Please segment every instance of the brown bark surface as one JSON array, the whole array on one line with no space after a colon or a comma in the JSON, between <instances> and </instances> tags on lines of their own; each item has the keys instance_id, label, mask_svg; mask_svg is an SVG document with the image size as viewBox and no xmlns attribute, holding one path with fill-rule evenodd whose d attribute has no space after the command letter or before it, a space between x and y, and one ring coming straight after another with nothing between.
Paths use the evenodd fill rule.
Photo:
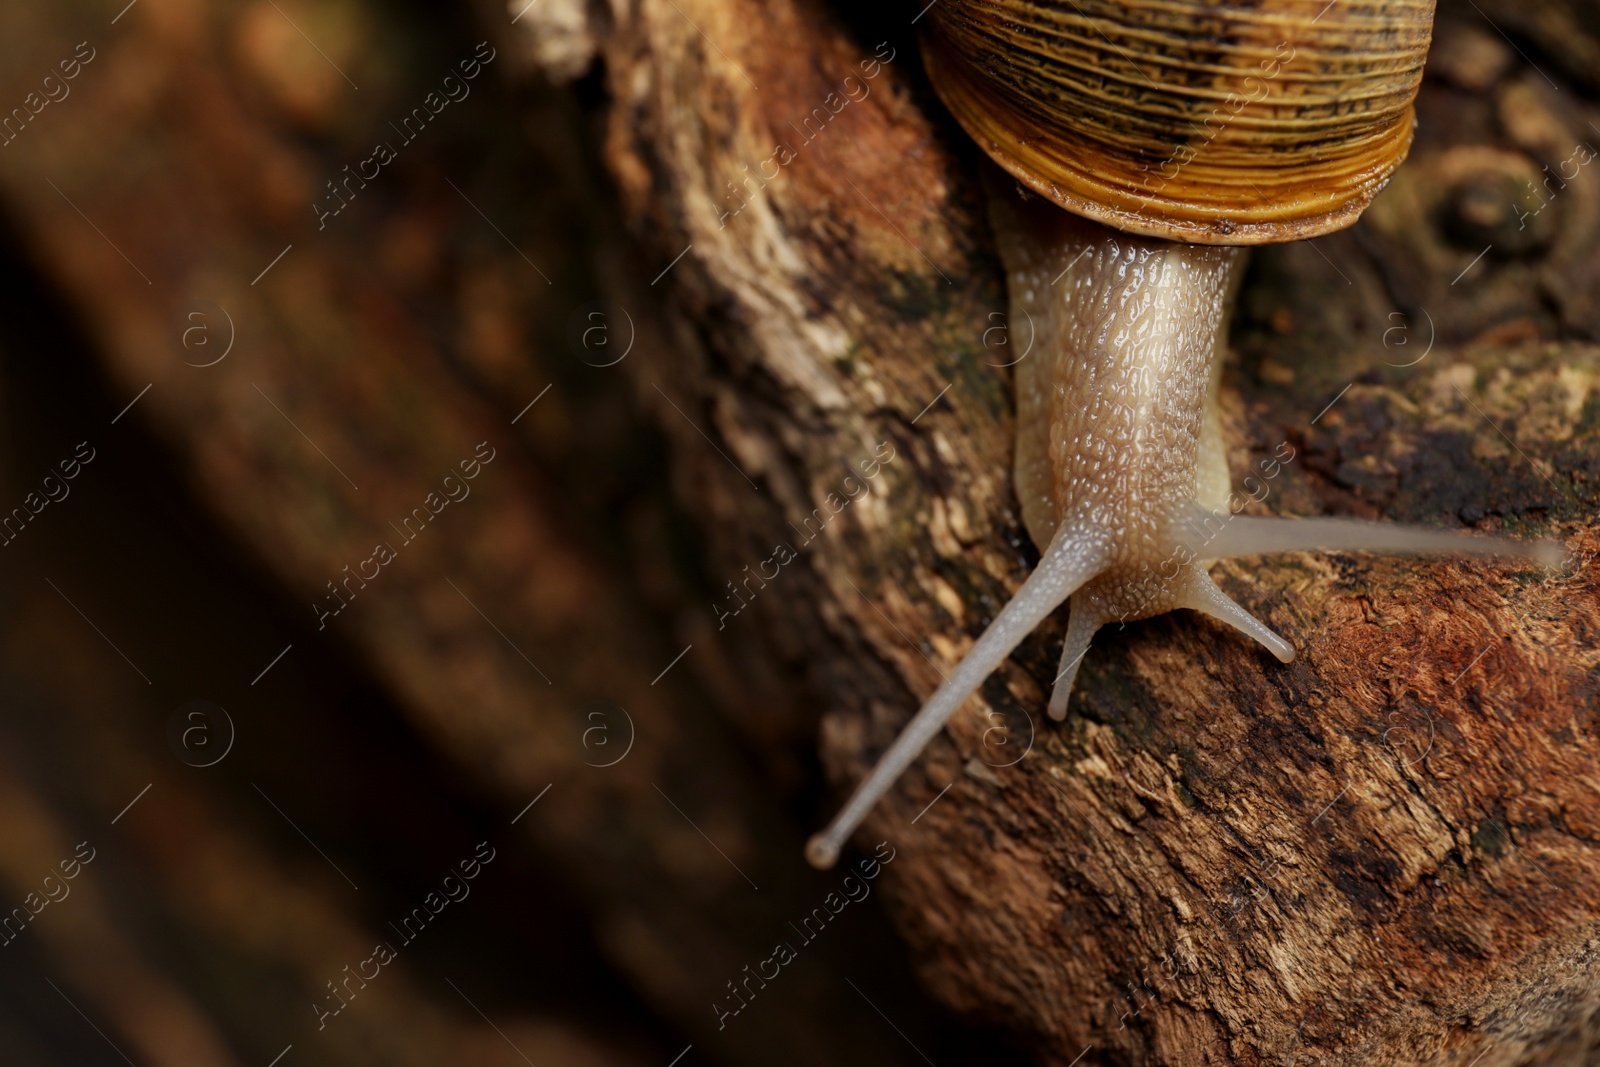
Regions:
<instances>
[{"instance_id":1,"label":"brown bark surface","mask_svg":"<svg viewBox=\"0 0 1600 1067\"><path fill-rule=\"evenodd\" d=\"M1039 722L1062 620L1028 641L871 819L863 840L892 839L910 859L891 882L900 927L922 954L924 976L945 1002L1023 1034L1045 1063L1092 1055L1127 1063L1579 1063L1594 1044L1597 791L1595 542L1597 189L1592 175L1573 176L1575 148L1594 143L1596 110L1544 52L1546 70L1469 10L1445 10L1411 161L1358 228L1319 242L1262 250L1243 299L1224 396L1236 480L1255 471L1269 513L1362 515L1563 537L1575 561L1559 575L1509 565L1312 555L1222 565L1223 587L1300 647L1296 663L1280 668L1235 635L1183 614L1098 637L1063 728ZM682 490L717 517L711 533L730 574L827 502L841 469L874 440L895 443L882 487L803 550L808 565L750 606L770 634L800 633L813 684L830 700L822 747L833 781L855 781L1025 575L1032 558L1008 486L1011 440L1001 297L971 156L924 85L901 23L844 27L814 4L646 3L615 7L603 54L615 107L607 156L634 225L663 257L690 248L672 272L682 332L675 388L698 396L720 456L670 409L659 418L678 446ZM882 31L899 51L866 99L839 104ZM1578 69L1593 32L1563 36L1542 21L1542 42ZM786 144L796 157L755 192L744 175ZM1286 444L1296 458L1270 479L1259 468ZM798 128L819 106L833 113L819 132Z\"/></svg>"},{"instance_id":2,"label":"brown bark surface","mask_svg":"<svg viewBox=\"0 0 1600 1067\"><path fill-rule=\"evenodd\" d=\"M523 1009L517 1043L539 1063L664 1062L686 1043L723 1063L999 1062L1003 1043L1050 1064L1567 1064L1599 1048L1600 612L1593 561L1600 454L1600 176L1589 166L1557 189L1542 183L1582 143L1600 146L1593 11L1574 0L1534 18L1505 3L1443 10L1411 159L1356 229L1315 242L1260 250L1241 299L1223 397L1235 481L1293 450L1252 510L1288 515L1351 514L1563 538L1574 560L1558 575L1498 563L1310 555L1220 565L1220 584L1301 650L1287 667L1195 615L1169 615L1098 636L1063 725L1042 720L1064 619L1042 626L929 749L857 838L897 850L875 887L942 1008L995 1034L992 1048L953 1028L911 990L877 913L858 908L732 1020L726 987L840 882L803 869L799 846L984 627L1035 561L1010 488L1012 353L975 157L922 80L909 10L855 11L810 0L542 0L512 21L497 3L445 21L354 0L316 6L143 0L130 12L17 7L0 12L8 100L87 38L98 55L0 156L0 194L28 262L66 302L53 319L22 289L6 297L11 322L70 320L109 377L108 394L18 425L97 438L130 481L141 457L181 470L193 503L242 554L269 622L232 620L240 662L210 663L126 606L132 586L92 533L142 505L135 493L36 536L14 588L4 670L41 694L9 730L31 767L0 791L9 842L0 879L23 892L88 819L101 827L148 781L152 792L119 824L117 910L85 893L81 934L40 939L38 950L155 1063L264 1062L290 1039L309 1063L521 1062L441 979L452 960L412 957L327 1039L283 1027L348 962L409 896L367 906L260 802L268 794L358 876L431 879L469 832L524 851L512 881L554 918L524 927L512 900L485 904L475 961L496 954L505 990L563 983L519 974L555 926L584 927L562 959L598 958L606 974L573 980L624 1002ZM361 721L317 690L343 661L393 701L431 772L472 784L447 818L407 800L414 765L364 752ZM485 36L500 50L472 90L322 226L310 206ZM147 740L196 691L223 693L267 739L205 778ZM496 458L346 609L318 626L316 603L484 440ZM150 675L153 698L38 577L69 557L88 569L67 591ZM587 733L598 700L625 707L630 753L618 762ZM132 418L160 443L118 456L113 416L138 395ZM52 358L44 327L10 331L8 364ZM286 643L294 648L261 686L244 684ZM785 545L777 578L749 581Z\"/></svg>"}]
</instances>

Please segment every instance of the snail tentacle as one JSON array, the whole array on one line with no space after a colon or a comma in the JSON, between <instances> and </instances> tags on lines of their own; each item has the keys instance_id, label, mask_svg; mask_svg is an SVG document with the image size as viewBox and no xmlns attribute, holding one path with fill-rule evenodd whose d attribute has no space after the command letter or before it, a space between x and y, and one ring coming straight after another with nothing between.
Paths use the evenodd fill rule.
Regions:
<instances>
[{"instance_id":1,"label":"snail tentacle","mask_svg":"<svg viewBox=\"0 0 1600 1067\"><path fill-rule=\"evenodd\" d=\"M1349 518L1285 518L1234 516L1204 543L1204 556L1215 559L1273 553L1315 550L1332 551L1363 551L1394 555L1430 555L1437 554L1521 557L1549 566L1560 566L1568 556L1562 545L1548 541L1523 542L1505 538L1480 536L1458 531L1395 524Z\"/></svg>"},{"instance_id":2,"label":"snail tentacle","mask_svg":"<svg viewBox=\"0 0 1600 1067\"><path fill-rule=\"evenodd\" d=\"M1090 598L1077 594L1072 599L1067 630L1064 639L1060 662L1048 706L1048 714L1051 719L1061 722L1066 716L1068 700L1080 665L1089 648L1094 633L1105 623L1094 609Z\"/></svg>"},{"instance_id":3,"label":"snail tentacle","mask_svg":"<svg viewBox=\"0 0 1600 1067\"><path fill-rule=\"evenodd\" d=\"M874 805L977 688L1043 620L1106 566L1110 554L1104 536L1087 522L1062 522L1035 570L895 740L827 828L808 842L805 853L810 864L824 870L834 865L840 849Z\"/></svg>"},{"instance_id":4,"label":"snail tentacle","mask_svg":"<svg viewBox=\"0 0 1600 1067\"><path fill-rule=\"evenodd\" d=\"M1201 566L1193 566L1178 594L1176 606L1185 607L1202 612L1234 628L1262 645L1282 663L1289 663L1295 658L1295 651L1292 645L1225 594Z\"/></svg>"}]
</instances>

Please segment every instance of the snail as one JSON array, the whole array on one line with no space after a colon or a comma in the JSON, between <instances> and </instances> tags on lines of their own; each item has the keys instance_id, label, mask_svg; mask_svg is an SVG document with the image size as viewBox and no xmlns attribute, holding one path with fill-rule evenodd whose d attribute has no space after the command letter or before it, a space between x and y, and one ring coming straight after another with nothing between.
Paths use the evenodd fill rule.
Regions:
<instances>
[{"instance_id":1,"label":"snail","mask_svg":"<svg viewBox=\"0 0 1600 1067\"><path fill-rule=\"evenodd\" d=\"M1235 627L1287 664L1295 648L1219 590L1206 569L1220 558L1318 549L1410 554L1512 555L1555 565L1564 557L1558 546L1353 519L1248 517L1230 504L1230 486L1216 397L1230 311L1249 245L1309 238L1351 225L1407 154L1414 127L1413 105L1431 35L1433 0L941 0L930 8L921 48L930 81L954 118L1010 180L990 180L990 215L1007 280L1012 322L1033 322L1034 352L1015 366L1016 442L1013 479L1025 526L1042 553L1037 567L891 745L828 827L806 845L809 862L827 868L866 814L988 675L1053 611L1070 601L1068 625L1047 713L1062 720L1080 661L1099 627L1189 607Z\"/></svg>"}]
</instances>

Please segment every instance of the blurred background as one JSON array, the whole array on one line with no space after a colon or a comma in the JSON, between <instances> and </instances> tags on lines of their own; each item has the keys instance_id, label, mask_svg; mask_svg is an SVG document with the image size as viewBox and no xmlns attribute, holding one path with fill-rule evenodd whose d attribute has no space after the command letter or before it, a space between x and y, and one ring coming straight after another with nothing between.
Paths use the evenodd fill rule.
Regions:
<instances>
[{"instance_id":1,"label":"blurred background","mask_svg":"<svg viewBox=\"0 0 1600 1067\"><path fill-rule=\"evenodd\" d=\"M801 709L795 674L711 640L697 517L674 505L663 443L634 410L648 354L644 308L617 314L604 280L632 257L597 162L599 80L581 56L562 88L532 75L531 44L496 4L121 1L9 5L0 14L0 96L9 115L0 152L0 353L4 508L17 508L0 556L0 902L10 915L0 953L0 1063L33 1064L635 1064L915 1062L978 1040L919 993L875 894L851 903L813 944L790 929L840 885L802 865L799 846L821 807L813 709ZM786 939L799 953L765 989L747 978Z\"/></svg>"}]
</instances>

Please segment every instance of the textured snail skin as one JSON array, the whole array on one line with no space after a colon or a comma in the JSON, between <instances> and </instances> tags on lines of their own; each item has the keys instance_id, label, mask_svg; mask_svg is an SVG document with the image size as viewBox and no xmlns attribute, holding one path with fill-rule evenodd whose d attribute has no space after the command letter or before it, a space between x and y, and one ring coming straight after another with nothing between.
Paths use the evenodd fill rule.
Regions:
<instances>
[{"instance_id":1,"label":"textured snail skin","mask_svg":"<svg viewBox=\"0 0 1600 1067\"><path fill-rule=\"evenodd\" d=\"M806 856L815 867L830 867L850 833L984 679L1049 615L1070 598L1070 618L1048 713L1063 719L1074 677L1096 629L1109 622L1138 620L1183 607L1203 612L1242 631L1287 664L1294 647L1226 596L1206 572L1218 558L1315 549L1359 550L1389 553L1523 556L1553 566L1565 559L1562 547L1360 520L1257 518L1232 514L1228 473L1215 400L1231 305L1246 258L1244 249L1180 244L1113 231L1014 188L990 193L991 213L1008 280L1012 331L1033 325L1033 348L1016 366L1017 442L1014 477L1026 527L1037 545L1045 546L1039 565L882 757L828 828L808 842Z\"/></svg>"}]
</instances>

